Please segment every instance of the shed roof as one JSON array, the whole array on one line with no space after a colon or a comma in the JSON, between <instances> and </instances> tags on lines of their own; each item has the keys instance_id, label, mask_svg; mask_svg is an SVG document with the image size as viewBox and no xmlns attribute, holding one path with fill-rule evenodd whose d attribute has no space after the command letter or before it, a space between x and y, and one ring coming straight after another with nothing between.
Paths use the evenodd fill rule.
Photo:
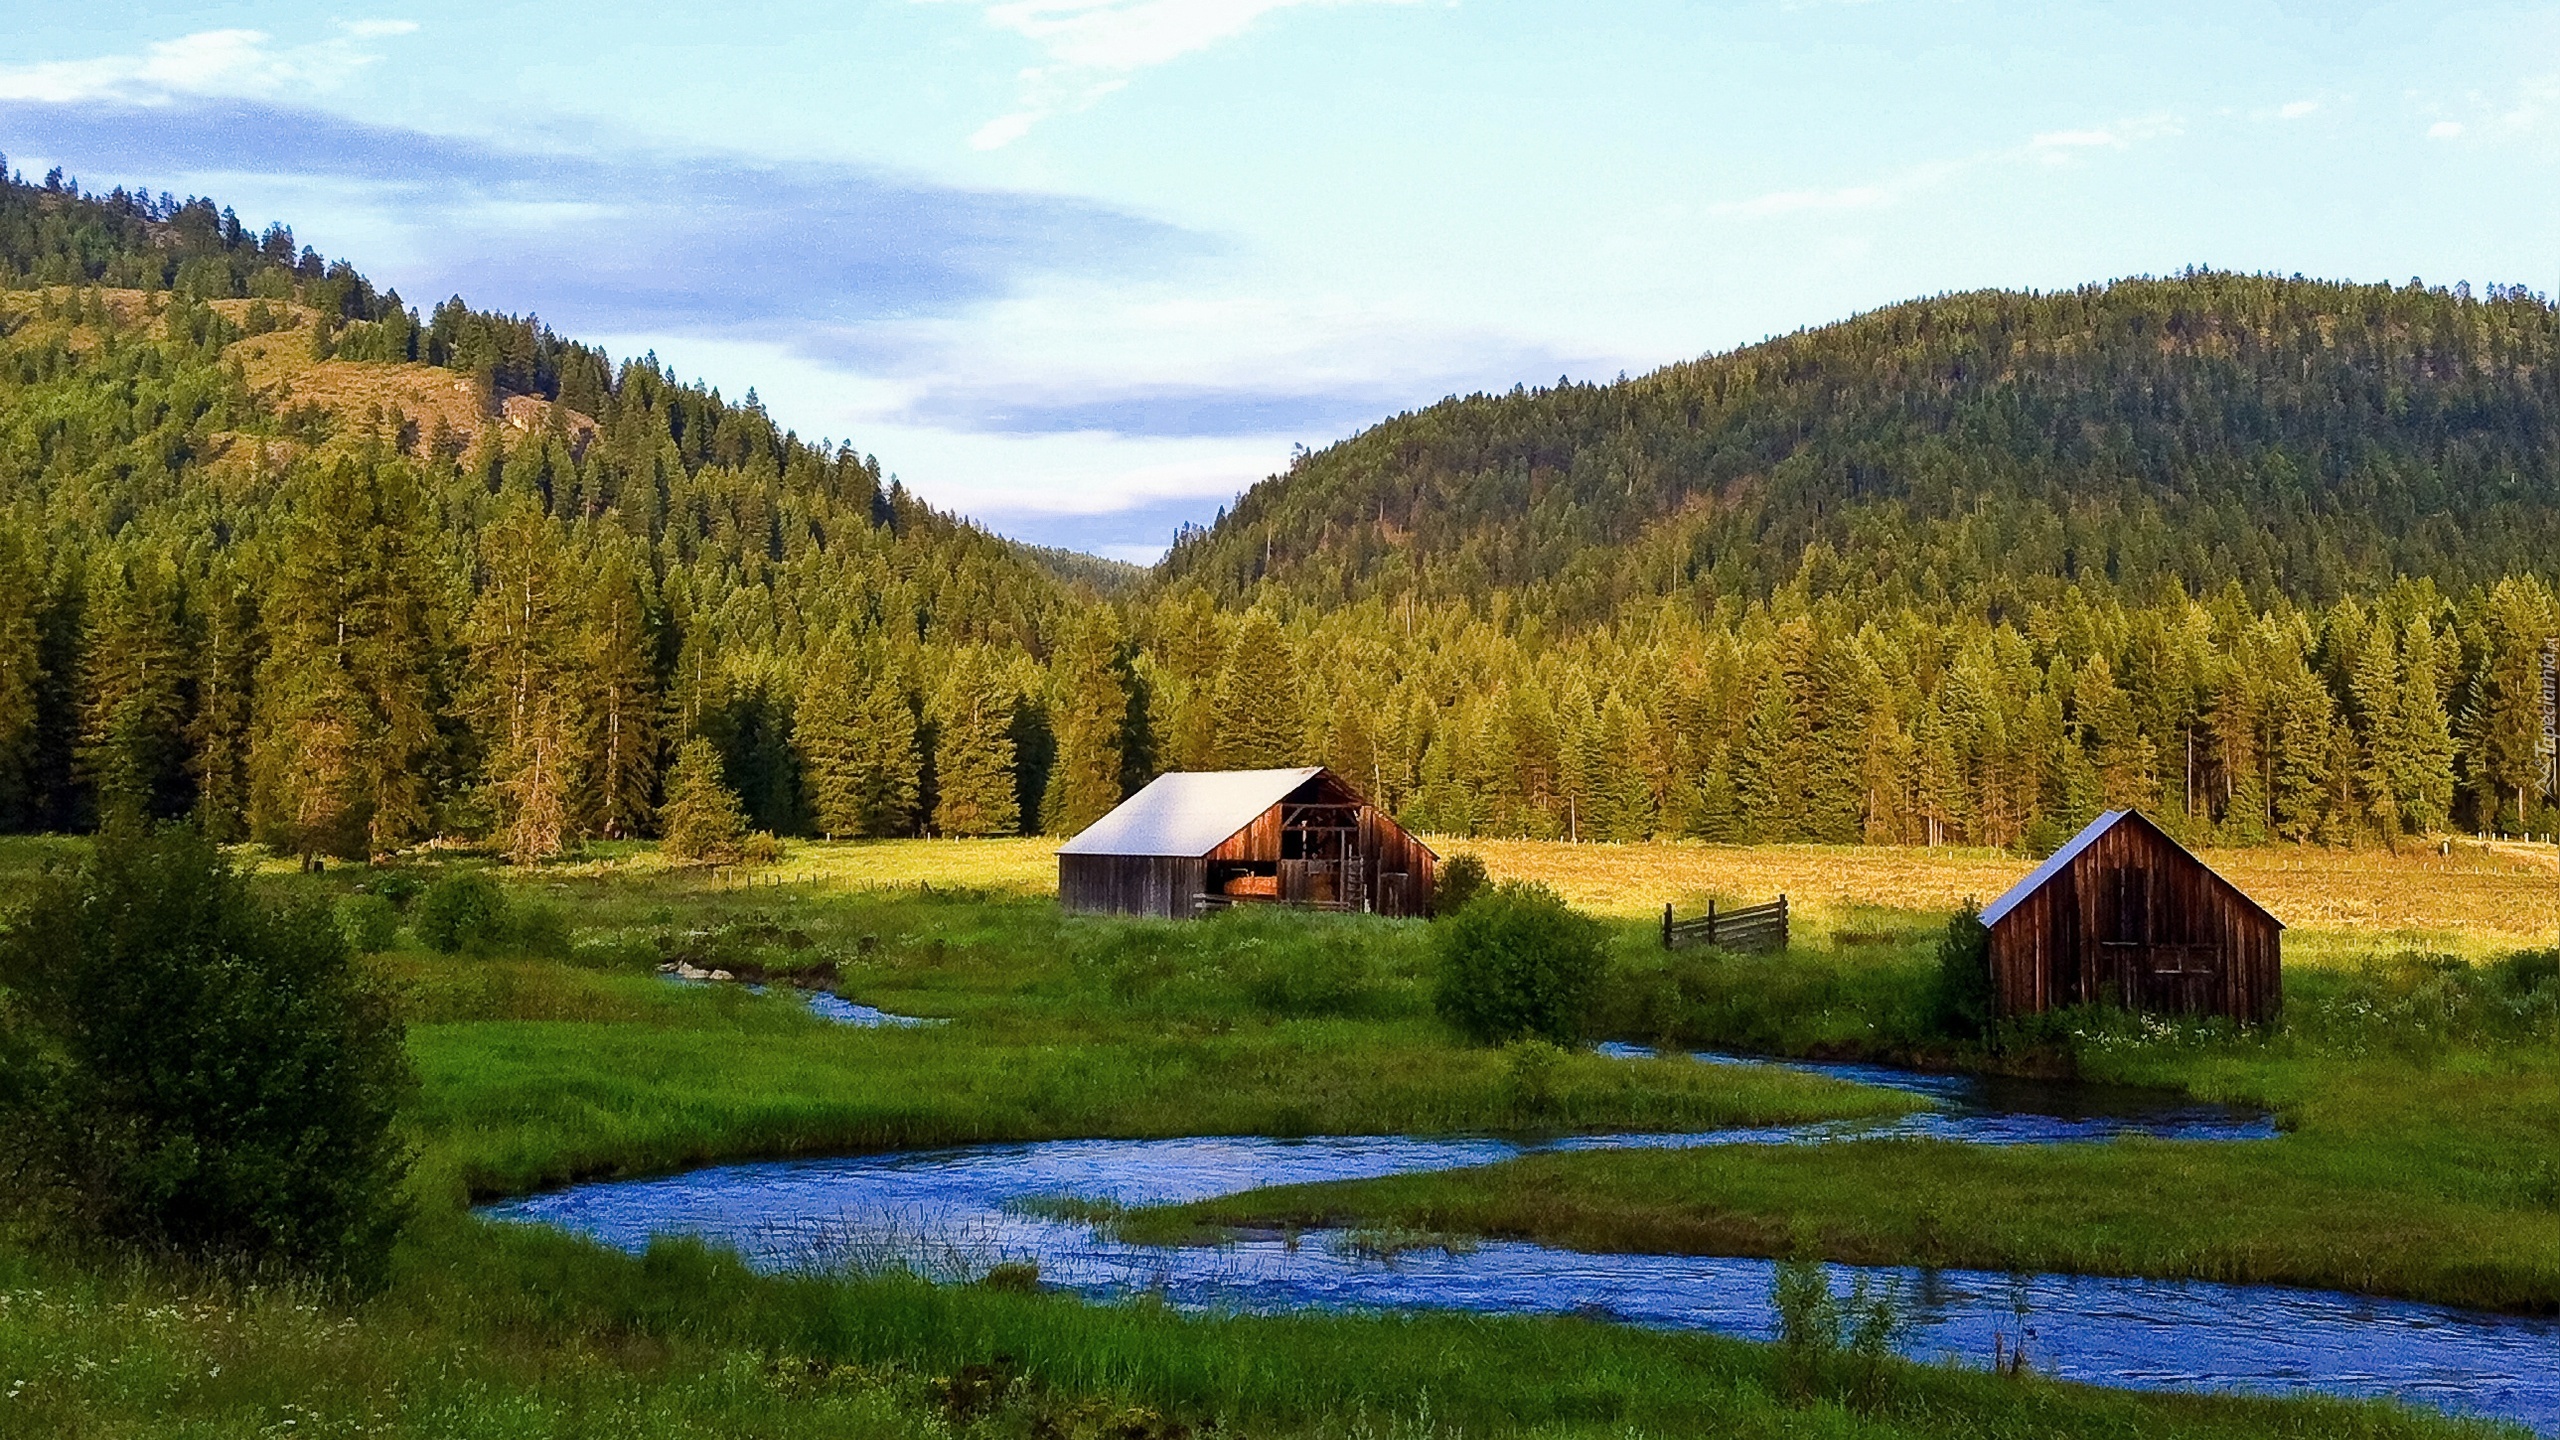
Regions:
<instances>
[{"instance_id":1,"label":"shed roof","mask_svg":"<svg viewBox=\"0 0 2560 1440\"><path fill-rule=\"evenodd\" d=\"M1321 766L1263 770L1169 773L1161 775L1082 832L1060 846L1061 855L1192 857L1206 855L1322 771Z\"/></svg>"},{"instance_id":2,"label":"shed roof","mask_svg":"<svg viewBox=\"0 0 2560 1440\"><path fill-rule=\"evenodd\" d=\"M2118 824L2129 819L2141 824L2282 929L2282 922L2242 890L2214 871L2159 827L2132 809L2105 811L2014 886L1984 908L1979 919L1986 927L1997 923L2023 901L2069 867L2080 854Z\"/></svg>"}]
</instances>

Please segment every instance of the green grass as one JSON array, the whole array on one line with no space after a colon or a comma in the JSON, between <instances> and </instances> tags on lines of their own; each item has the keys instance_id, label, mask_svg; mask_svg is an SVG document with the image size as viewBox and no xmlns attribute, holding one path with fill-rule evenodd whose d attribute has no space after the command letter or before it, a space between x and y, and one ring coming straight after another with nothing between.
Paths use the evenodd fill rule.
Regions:
<instances>
[{"instance_id":1,"label":"green grass","mask_svg":"<svg viewBox=\"0 0 2560 1440\"><path fill-rule=\"evenodd\" d=\"M23 1235L0 1234L0 1435L990 1436L1429 1435L2445 1435L2478 1431L2396 1406L2129 1394L1898 1363L1872 1388L1835 1377L1799 1391L1762 1346L1570 1320L1350 1316L1212 1317L888 1276L759 1277L694 1245L667 1244L636 1260L542 1229L482 1224L460 1210L466 1196L757 1156L1053 1136L1705 1127L1898 1112L1908 1099L1797 1075L1571 1056L1528 1086L1504 1053L1461 1046L1429 1015L1422 927L1339 917L1240 913L1196 926L1069 919L1036 894L880 885L744 889L628 858L503 878L526 925L488 956L432 956L407 943L376 961L402 996L421 1085L405 1121L420 1150L421 1215L397 1256L391 1289L357 1307L288 1290L239 1291L156 1270L74 1261ZM1612 1014L1653 1006L1651 1034L1714 1030L1810 1047L1857 1048L1904 1003L1919 921L1863 915L1831 952L1683 977L1628 931ZM950 1022L922 1030L854 1030L815 1021L791 995L666 984L654 967L674 953L704 962L824 975L853 999ZM2103 1053L2132 1079L2169 1067L2205 1086L2296 1085L2288 1115L2331 1103L2326 1058L2252 1071L2243 1052L2143 1039ZM1804 1174L1750 1180L1774 1214L1823 1191L1889 1250L1899 1214L1853 1168L1874 1162L1852 1149L1793 1152ZM2439 1099L2498 1164L2541 1093L2494 1071ZM2413 1056L2398 1019L2376 1031L2393 1062L2455 1077L2484 1053L2468 1041ZM266 881L286 895L329 900L388 877L357 867ZM65 841L3 841L0 880L77 851ZM1458 1243L1459 1226L1368 1225L1380 1245ZM948 857L881 850L829 862L939 872ZM2299 1174L2224 1186L2271 1216ZM1669 1172L1626 1182L1663 1207L1697 1198ZM2427 1151L2452 1199L2460 1156Z\"/></svg>"},{"instance_id":2,"label":"green grass","mask_svg":"<svg viewBox=\"0 0 2560 1440\"><path fill-rule=\"evenodd\" d=\"M144 1272L80 1270L20 1254L0 1258L0 1433L65 1437L145 1436L846 1437L905 1435L1163 1437L1202 1433L1418 1439L1443 1435L1929 1437L2433 1437L2497 1433L2388 1405L2127 1393L1899 1363L1868 1385L1841 1374L1793 1385L1764 1346L1576 1320L1445 1316L1190 1317L1144 1301L1103 1306L982 1286L938 1286L900 1277L763 1278L695 1245L665 1244L632 1259L535 1229L473 1226L447 1216L410 1241L393 1290L353 1313L285 1291L227 1292L187 1287Z\"/></svg>"},{"instance_id":3,"label":"green grass","mask_svg":"<svg viewBox=\"0 0 2560 1440\"><path fill-rule=\"evenodd\" d=\"M2484 968L2416 953L2294 971L2286 1023L2271 1034L2083 1014L2025 1028L1999 1057L1929 1039L1922 1030L1927 963L1914 948L1866 956L1621 958L1619 1012L1650 1016L1643 1037L1789 1053L1998 1060L2273 1109L2283 1133L2265 1142L2170 1142L2131 1137L2103 1144L1995 1149L1926 1141L1534 1156L1478 1170L1262 1191L1130 1216L1125 1234L1201 1237L1224 1227L1359 1226L1523 1238L1591 1250L1779 1256L1807 1248L1839 1261L2283 1283L2524 1312L2560 1312L2560 987L2537 956Z\"/></svg>"}]
</instances>

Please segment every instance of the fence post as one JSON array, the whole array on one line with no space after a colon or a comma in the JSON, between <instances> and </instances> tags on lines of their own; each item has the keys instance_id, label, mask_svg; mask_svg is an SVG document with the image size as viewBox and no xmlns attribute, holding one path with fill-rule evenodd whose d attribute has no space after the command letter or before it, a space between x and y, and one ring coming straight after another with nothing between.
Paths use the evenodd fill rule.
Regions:
<instances>
[{"instance_id":1,"label":"fence post","mask_svg":"<svg viewBox=\"0 0 2560 1440\"><path fill-rule=\"evenodd\" d=\"M1709 947L1714 948L1720 944L1716 920L1716 902L1712 897L1708 900L1706 920L1706 940Z\"/></svg>"},{"instance_id":2,"label":"fence post","mask_svg":"<svg viewBox=\"0 0 2560 1440\"><path fill-rule=\"evenodd\" d=\"M1662 944L1664 949L1669 950L1673 948L1673 905L1666 903L1663 914L1662 927Z\"/></svg>"},{"instance_id":3,"label":"fence post","mask_svg":"<svg viewBox=\"0 0 2560 1440\"><path fill-rule=\"evenodd\" d=\"M1778 926L1779 950L1783 951L1789 948L1791 939L1789 903L1786 895L1782 892L1778 899Z\"/></svg>"}]
</instances>

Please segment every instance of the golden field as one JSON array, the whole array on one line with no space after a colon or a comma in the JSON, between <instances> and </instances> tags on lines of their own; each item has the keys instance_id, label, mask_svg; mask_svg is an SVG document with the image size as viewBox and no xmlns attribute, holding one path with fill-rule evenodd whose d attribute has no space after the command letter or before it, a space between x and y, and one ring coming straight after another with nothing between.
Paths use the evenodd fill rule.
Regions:
<instances>
[{"instance_id":1,"label":"golden field","mask_svg":"<svg viewBox=\"0 0 2560 1440\"><path fill-rule=\"evenodd\" d=\"M1431 836L1430 844L1444 857L1466 849L1483 857L1493 877L1542 880L1580 909L1619 918L1656 917L1667 900L1684 916L1696 914L1710 896L1725 904L1757 903L1785 893L1796 903L1800 936L1811 939L1876 922L1861 911L1947 912L1969 898L1988 901L2032 869L2033 861L1991 850L1796 845L1724 846L1673 842L1617 845ZM2550 846L2454 844L2450 854L2280 846L2204 852L2203 858L2296 930L2296 956L2402 942L2472 954L2549 943L2560 934L2560 853ZM704 875L700 883L780 884L827 890L929 886L1054 894L1056 839L1028 838L790 843L782 864L750 871ZM653 852L637 848L583 865L623 872L661 868Z\"/></svg>"}]
</instances>

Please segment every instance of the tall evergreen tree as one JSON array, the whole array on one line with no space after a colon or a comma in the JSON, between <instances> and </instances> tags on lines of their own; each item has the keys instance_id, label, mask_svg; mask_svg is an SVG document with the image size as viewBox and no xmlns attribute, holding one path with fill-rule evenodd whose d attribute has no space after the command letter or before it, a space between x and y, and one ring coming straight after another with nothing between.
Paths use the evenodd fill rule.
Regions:
<instances>
[{"instance_id":1,"label":"tall evergreen tree","mask_svg":"<svg viewBox=\"0 0 2560 1440\"><path fill-rule=\"evenodd\" d=\"M290 851L353 855L393 850L430 830L442 696L442 629L429 524L417 477L402 460L350 456L313 471L299 480L266 605L267 653L258 686L258 719L252 754L254 827L261 836Z\"/></svg>"},{"instance_id":2,"label":"tall evergreen tree","mask_svg":"<svg viewBox=\"0 0 2560 1440\"><path fill-rule=\"evenodd\" d=\"M652 817L651 797L658 779L660 698L655 664L649 567L639 542L609 526L600 526L590 536L582 568L585 609L584 651L581 667L585 684L584 809L588 828L610 840L644 834Z\"/></svg>"},{"instance_id":3,"label":"tall evergreen tree","mask_svg":"<svg viewBox=\"0 0 2560 1440\"><path fill-rule=\"evenodd\" d=\"M935 706L935 829L947 836L981 836L1017 833L1021 822L1013 777L1013 742L1010 735L1015 697L985 653L972 648L954 655Z\"/></svg>"},{"instance_id":4,"label":"tall evergreen tree","mask_svg":"<svg viewBox=\"0 0 2560 1440\"><path fill-rule=\"evenodd\" d=\"M1130 704L1123 636L1113 610L1097 607L1069 624L1049 662L1049 713L1057 747L1041 808L1042 825L1054 834L1076 834L1120 803Z\"/></svg>"},{"instance_id":5,"label":"tall evergreen tree","mask_svg":"<svg viewBox=\"0 0 2560 1440\"><path fill-rule=\"evenodd\" d=\"M1248 612L1238 625L1216 677L1211 704L1214 764L1223 769L1254 769L1286 766L1297 762L1303 727L1298 704L1298 678L1288 637L1270 612L1257 608Z\"/></svg>"},{"instance_id":6,"label":"tall evergreen tree","mask_svg":"<svg viewBox=\"0 0 2560 1440\"><path fill-rule=\"evenodd\" d=\"M2521 832L2544 799L2548 781L2543 755L2542 677L2545 655L2555 629L2554 602L2549 590L2537 582L2510 578L2491 589L2482 623L2482 663L2466 714L2465 759L2482 827Z\"/></svg>"},{"instance_id":7,"label":"tall evergreen tree","mask_svg":"<svg viewBox=\"0 0 2560 1440\"><path fill-rule=\"evenodd\" d=\"M113 816L134 819L174 817L185 809L188 653L179 612L178 582L174 568L161 556L146 554L107 560L95 567L88 588L81 725L77 757L102 822Z\"/></svg>"},{"instance_id":8,"label":"tall evergreen tree","mask_svg":"<svg viewBox=\"0 0 2560 1440\"><path fill-rule=\"evenodd\" d=\"M39 802L34 790L43 658L39 613L42 601L42 571L32 542L21 528L0 515L0 826L32 823Z\"/></svg>"},{"instance_id":9,"label":"tall evergreen tree","mask_svg":"<svg viewBox=\"0 0 2560 1440\"><path fill-rule=\"evenodd\" d=\"M663 854L678 861L720 863L738 859L746 824L745 811L726 779L719 750L709 739L697 736L683 744L667 774L666 795L660 814L663 830Z\"/></svg>"},{"instance_id":10,"label":"tall evergreen tree","mask_svg":"<svg viewBox=\"0 0 2560 1440\"><path fill-rule=\"evenodd\" d=\"M863 739L859 714L865 699L864 688L841 639L821 644L802 670L802 684L793 722L793 743L802 764L803 784L816 828L828 839L866 833Z\"/></svg>"},{"instance_id":11,"label":"tall evergreen tree","mask_svg":"<svg viewBox=\"0 0 2560 1440\"><path fill-rule=\"evenodd\" d=\"M589 678L581 653L579 572L560 528L532 494L520 492L503 501L500 516L481 531L479 594L468 627L475 714L484 760L483 774L511 860L529 865L562 852L574 837L585 723L580 707Z\"/></svg>"}]
</instances>

